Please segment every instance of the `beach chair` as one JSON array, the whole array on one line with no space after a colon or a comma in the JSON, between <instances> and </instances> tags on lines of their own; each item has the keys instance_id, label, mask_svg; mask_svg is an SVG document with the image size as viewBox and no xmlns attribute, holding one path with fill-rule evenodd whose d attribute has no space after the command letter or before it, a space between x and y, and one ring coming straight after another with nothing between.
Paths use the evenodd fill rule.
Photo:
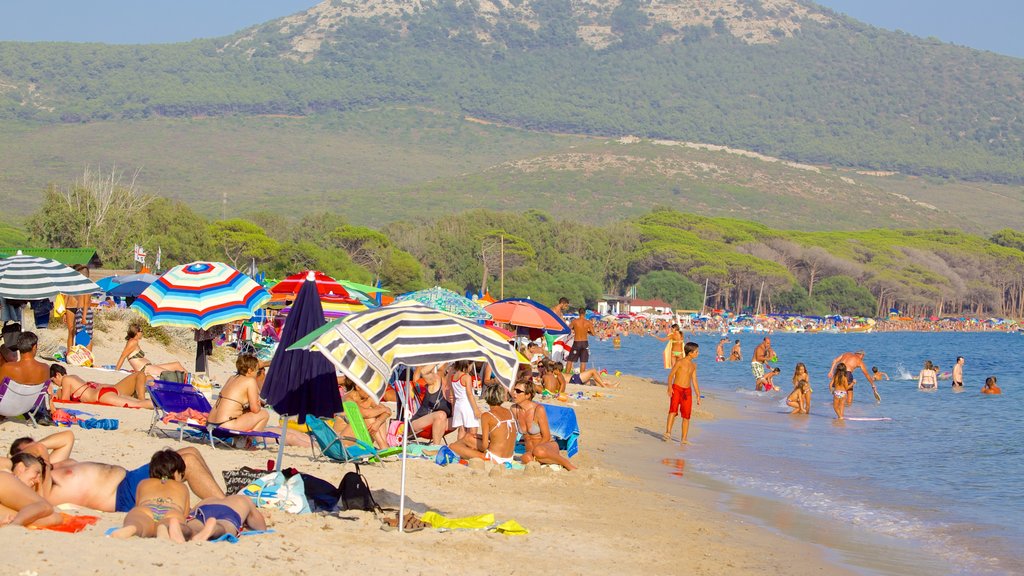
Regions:
<instances>
[{"instance_id":1,"label":"beach chair","mask_svg":"<svg viewBox=\"0 0 1024 576\"><path fill-rule=\"evenodd\" d=\"M357 404L351 401L345 401L343 404L343 416L353 432L355 438L365 444L373 445L373 439L370 434ZM401 453L401 446L397 447L390 447L377 450L379 456L385 457Z\"/></svg>"},{"instance_id":2,"label":"beach chair","mask_svg":"<svg viewBox=\"0 0 1024 576\"><path fill-rule=\"evenodd\" d=\"M312 415L306 415L305 422L309 429L309 433L313 440L312 445L314 459L318 459L316 448L318 447L322 456L330 460L342 463L357 463L365 461L381 463L381 458L374 445L353 437L338 437L334 430L323 421ZM345 446L343 440L354 442L354 446Z\"/></svg>"},{"instance_id":3,"label":"beach chair","mask_svg":"<svg viewBox=\"0 0 1024 576\"><path fill-rule=\"evenodd\" d=\"M35 416L38 410L46 408L45 400L50 381L48 380L43 383L34 385L26 385L15 382L6 377L0 383L0 417L11 418L24 415L33 427L37 427Z\"/></svg>"},{"instance_id":4,"label":"beach chair","mask_svg":"<svg viewBox=\"0 0 1024 576\"><path fill-rule=\"evenodd\" d=\"M154 406L154 415L149 432L151 436L160 433L167 435L167 431L157 426L166 415L182 413L191 410L207 416L212 409L208 399L198 390L191 385L156 380L147 386ZM266 439L280 440L279 434L266 431L245 432L226 429L208 422L204 425L172 418L168 423L177 424L178 440L182 441L186 432L201 437L204 441L209 440L210 446L216 448L216 442L233 447L233 441L238 438L247 438L261 441L265 447Z\"/></svg>"},{"instance_id":5,"label":"beach chair","mask_svg":"<svg viewBox=\"0 0 1024 576\"><path fill-rule=\"evenodd\" d=\"M570 458L577 454L579 450L579 439L580 433L574 408L550 404L543 404L548 420L548 425L552 438L558 445L560 449L565 451ZM521 455L525 450L525 446L519 438L514 452Z\"/></svg>"}]
</instances>

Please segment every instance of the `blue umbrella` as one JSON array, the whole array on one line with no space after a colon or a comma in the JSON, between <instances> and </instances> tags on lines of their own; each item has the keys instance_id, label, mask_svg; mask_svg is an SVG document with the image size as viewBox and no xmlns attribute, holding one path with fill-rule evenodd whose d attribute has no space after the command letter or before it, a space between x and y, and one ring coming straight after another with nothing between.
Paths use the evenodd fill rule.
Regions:
<instances>
[{"instance_id":1,"label":"blue umbrella","mask_svg":"<svg viewBox=\"0 0 1024 576\"><path fill-rule=\"evenodd\" d=\"M103 292L107 292L115 287L119 284L117 276L109 276L103 278L96 281L96 283L100 288Z\"/></svg>"},{"instance_id":2,"label":"blue umbrella","mask_svg":"<svg viewBox=\"0 0 1024 576\"><path fill-rule=\"evenodd\" d=\"M315 281L310 281L307 277L300 290L285 324L281 339L266 376L262 393L268 404L283 417L278 463L280 469L288 416L296 415L302 423L307 413L317 417L332 417L343 410L337 383L336 372L332 363L320 352L301 350L288 350L289 346L326 323Z\"/></svg>"},{"instance_id":3,"label":"blue umbrella","mask_svg":"<svg viewBox=\"0 0 1024 576\"><path fill-rule=\"evenodd\" d=\"M120 284L116 284L111 288L106 291L108 295L118 297L137 297L149 287L150 283L139 281L134 281Z\"/></svg>"}]
</instances>

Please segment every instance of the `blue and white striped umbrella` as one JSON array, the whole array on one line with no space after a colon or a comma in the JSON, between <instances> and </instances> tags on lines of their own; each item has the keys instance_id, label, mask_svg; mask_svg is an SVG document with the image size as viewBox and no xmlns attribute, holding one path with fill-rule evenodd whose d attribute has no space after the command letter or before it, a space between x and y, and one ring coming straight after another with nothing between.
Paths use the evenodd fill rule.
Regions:
<instances>
[{"instance_id":1,"label":"blue and white striped umbrella","mask_svg":"<svg viewBox=\"0 0 1024 576\"><path fill-rule=\"evenodd\" d=\"M270 300L271 296L264 288L244 274L225 264L217 262L194 262L170 269L146 289L130 307L138 311L154 326L177 326L204 329L238 320L245 320L254 316L257 310Z\"/></svg>"},{"instance_id":2,"label":"blue and white striped umbrella","mask_svg":"<svg viewBox=\"0 0 1024 576\"><path fill-rule=\"evenodd\" d=\"M33 300L50 299L61 293L68 295L81 295L101 292L99 286L74 269L52 259L24 255L19 251L16 255L0 260L0 298L23 300Z\"/></svg>"}]
</instances>

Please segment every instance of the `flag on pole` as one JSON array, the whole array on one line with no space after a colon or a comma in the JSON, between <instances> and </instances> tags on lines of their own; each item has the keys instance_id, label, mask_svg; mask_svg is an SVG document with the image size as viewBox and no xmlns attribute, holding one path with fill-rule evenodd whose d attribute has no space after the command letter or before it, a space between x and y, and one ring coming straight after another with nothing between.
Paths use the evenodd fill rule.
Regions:
<instances>
[{"instance_id":1,"label":"flag on pole","mask_svg":"<svg viewBox=\"0 0 1024 576\"><path fill-rule=\"evenodd\" d=\"M155 262L154 267L155 271L160 271L161 267L162 247L158 246L158 251Z\"/></svg>"},{"instance_id":2,"label":"flag on pole","mask_svg":"<svg viewBox=\"0 0 1024 576\"><path fill-rule=\"evenodd\" d=\"M134 250L134 260L144 265L145 263L146 252L145 252L143 247L139 245L135 245Z\"/></svg>"}]
</instances>

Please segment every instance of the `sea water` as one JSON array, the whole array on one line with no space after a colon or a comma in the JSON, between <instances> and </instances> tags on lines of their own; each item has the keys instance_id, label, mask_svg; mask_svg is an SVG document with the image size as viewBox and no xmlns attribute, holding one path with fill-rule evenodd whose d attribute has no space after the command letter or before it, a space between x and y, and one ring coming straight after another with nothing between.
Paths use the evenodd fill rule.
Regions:
<instances>
[{"instance_id":1,"label":"sea water","mask_svg":"<svg viewBox=\"0 0 1024 576\"><path fill-rule=\"evenodd\" d=\"M821 520L820 526L861 535L865 563L877 573L915 573L910 567L916 565L919 573L986 574L1024 573L1024 459L1019 401L1022 391L1021 364L1024 336L1011 333L904 333L865 334L772 334L771 339L782 372L775 380L781 392L755 392L749 359L763 335L730 335L725 354L738 336L746 358L741 362L714 362L719 335L696 335L701 351L697 369L702 393L735 405L743 419L694 420L690 445L683 450L687 471L711 477L740 492L769 498ZM889 374L891 380L877 383L882 402L876 403L863 375L858 369L854 404L846 409L846 417L887 418L891 420L836 422L826 377L833 359L844 351L866 351L865 363ZM650 378L663 386L668 372L662 368L663 343L649 337L628 336L616 351L610 341L592 342L592 366ZM940 380L938 391L918 391L916 376L926 359L945 371L951 370L957 356L965 357L963 392L953 392L950 380ZM814 391L810 416L790 415L785 403L796 362L805 362ZM894 552L892 562L870 557L878 541L907 551L904 559ZM1004 392L998 397L979 393L986 377L994 375ZM651 410L667 411L667 406L651 406ZM857 565L856 553L845 558Z\"/></svg>"}]
</instances>

